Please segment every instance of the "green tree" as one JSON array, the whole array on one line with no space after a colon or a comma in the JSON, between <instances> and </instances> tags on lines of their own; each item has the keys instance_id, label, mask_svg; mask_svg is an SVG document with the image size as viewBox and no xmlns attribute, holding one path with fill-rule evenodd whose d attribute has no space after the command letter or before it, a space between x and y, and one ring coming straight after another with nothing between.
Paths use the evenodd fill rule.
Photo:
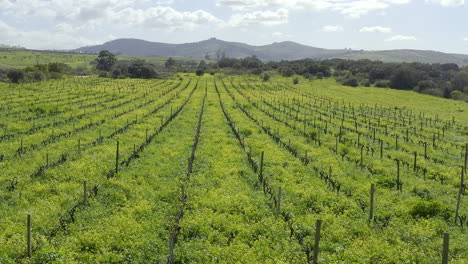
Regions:
<instances>
[{"instance_id":1,"label":"green tree","mask_svg":"<svg viewBox=\"0 0 468 264\"><path fill-rule=\"evenodd\" d=\"M201 60L198 66L198 69L205 70L209 67L208 66L204 60Z\"/></svg>"},{"instance_id":2,"label":"green tree","mask_svg":"<svg viewBox=\"0 0 468 264\"><path fill-rule=\"evenodd\" d=\"M7 76L10 80L10 81L14 83L18 83L24 81L25 79L25 72L22 70L17 70L16 69L8 71Z\"/></svg>"},{"instance_id":3,"label":"green tree","mask_svg":"<svg viewBox=\"0 0 468 264\"><path fill-rule=\"evenodd\" d=\"M159 77L159 75L155 70L151 64L141 62L137 62L135 63L134 63L128 67L128 72L132 78L142 78L146 79L157 78Z\"/></svg>"},{"instance_id":4,"label":"green tree","mask_svg":"<svg viewBox=\"0 0 468 264\"><path fill-rule=\"evenodd\" d=\"M112 67L116 62L117 60L114 55L110 51L106 50L101 50L96 61L97 63L96 68L99 70L110 71Z\"/></svg>"},{"instance_id":5,"label":"green tree","mask_svg":"<svg viewBox=\"0 0 468 264\"><path fill-rule=\"evenodd\" d=\"M419 80L418 75L418 73L414 70L410 68L402 68L398 70L397 70L390 80L390 87L395 89L406 90L413 89L413 87L417 85Z\"/></svg>"},{"instance_id":6,"label":"green tree","mask_svg":"<svg viewBox=\"0 0 468 264\"><path fill-rule=\"evenodd\" d=\"M169 69L175 67L176 65L176 61L171 57L169 57L167 61L165 63L165 67Z\"/></svg>"}]
</instances>

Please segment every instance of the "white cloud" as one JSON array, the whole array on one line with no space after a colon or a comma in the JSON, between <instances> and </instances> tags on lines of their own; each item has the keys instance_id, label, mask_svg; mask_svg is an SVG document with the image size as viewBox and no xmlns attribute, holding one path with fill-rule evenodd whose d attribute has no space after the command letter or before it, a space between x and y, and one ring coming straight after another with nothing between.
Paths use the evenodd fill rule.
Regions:
<instances>
[{"instance_id":1,"label":"white cloud","mask_svg":"<svg viewBox=\"0 0 468 264\"><path fill-rule=\"evenodd\" d=\"M384 33L390 33L392 31L391 28L387 27L379 26L372 26L370 27L366 26L362 28L358 31L360 32L377 33L375 32Z\"/></svg>"},{"instance_id":2,"label":"white cloud","mask_svg":"<svg viewBox=\"0 0 468 264\"><path fill-rule=\"evenodd\" d=\"M158 6L146 10L130 8L126 8L120 11L111 14L111 22L131 27L135 27L142 26L148 28L168 29L169 31L182 30L190 31L199 26L206 24L213 24L222 25L224 22L207 12L202 10L198 10L191 12L180 12L170 7Z\"/></svg>"},{"instance_id":3,"label":"white cloud","mask_svg":"<svg viewBox=\"0 0 468 264\"><path fill-rule=\"evenodd\" d=\"M288 10L283 8L275 11L257 11L248 13L234 14L227 23L233 27L247 27L260 25L271 26L277 25L284 24L288 23Z\"/></svg>"},{"instance_id":4,"label":"white cloud","mask_svg":"<svg viewBox=\"0 0 468 264\"><path fill-rule=\"evenodd\" d=\"M3 13L16 17L18 20L37 17L57 23L56 30L61 31L65 30L65 23L70 25L80 23L73 29L94 29L96 25L116 24L125 27L131 27L140 26L151 28L166 29L170 31L179 30L185 30L189 31L203 24L222 24L222 21L206 11L200 10L181 12L166 5L173 3L173 0L160 0L152 4L152 7L145 8L140 4L149 0L80 0L76 1L60 0L51 0L47 1L35 0L0 0L1 5L0 14Z\"/></svg>"},{"instance_id":5,"label":"white cloud","mask_svg":"<svg viewBox=\"0 0 468 264\"><path fill-rule=\"evenodd\" d=\"M341 26L337 25L325 25L327 26L323 26L321 29L322 32L340 32L344 30L345 29Z\"/></svg>"},{"instance_id":6,"label":"white cloud","mask_svg":"<svg viewBox=\"0 0 468 264\"><path fill-rule=\"evenodd\" d=\"M95 40L91 40L73 32L74 31L64 31L72 28L70 25L66 24L57 25L55 32L40 31L36 30L32 31L21 31L1 21L0 22L0 39L2 40L2 44L23 46L35 49L71 49L80 46L98 44L111 39L109 37L105 37Z\"/></svg>"},{"instance_id":7,"label":"white cloud","mask_svg":"<svg viewBox=\"0 0 468 264\"><path fill-rule=\"evenodd\" d=\"M409 3L412 0L218 0L217 5L231 8L235 10L250 10L262 8L285 8L291 10L305 10L314 11L329 10L336 11L342 14L356 18L368 14L369 12L386 9L392 5L400 5ZM451 0L454 1L464 1L462 0ZM451 1L449 0L441 0L444 1Z\"/></svg>"},{"instance_id":8,"label":"white cloud","mask_svg":"<svg viewBox=\"0 0 468 264\"><path fill-rule=\"evenodd\" d=\"M434 2L441 5L441 6L446 7L456 7L464 5L464 0L431 0Z\"/></svg>"},{"instance_id":9,"label":"white cloud","mask_svg":"<svg viewBox=\"0 0 468 264\"><path fill-rule=\"evenodd\" d=\"M468 37L464 37L466 38L463 38L463 40L468 42Z\"/></svg>"},{"instance_id":10,"label":"white cloud","mask_svg":"<svg viewBox=\"0 0 468 264\"><path fill-rule=\"evenodd\" d=\"M395 41L412 41L417 40L416 37L412 36L400 35L397 35L390 37L384 40L388 42Z\"/></svg>"}]
</instances>

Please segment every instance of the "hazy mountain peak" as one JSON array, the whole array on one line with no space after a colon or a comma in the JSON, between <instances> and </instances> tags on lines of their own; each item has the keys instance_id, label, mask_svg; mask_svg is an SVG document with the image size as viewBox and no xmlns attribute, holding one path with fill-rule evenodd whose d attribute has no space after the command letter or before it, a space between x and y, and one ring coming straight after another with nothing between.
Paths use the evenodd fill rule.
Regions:
<instances>
[{"instance_id":1,"label":"hazy mountain peak","mask_svg":"<svg viewBox=\"0 0 468 264\"><path fill-rule=\"evenodd\" d=\"M115 54L169 56L176 56L205 58L207 55L215 58L217 52L221 50L229 57L238 58L255 55L260 59L266 61L292 60L308 58L317 59L339 58L354 59L363 59L380 60L386 62L412 62L435 63L456 63L460 65L468 65L468 55L456 54L449 54L435 51L402 49L398 50L368 51L358 51L346 49L326 49L313 47L290 41L275 42L271 44L259 46L255 46L237 42L230 42L214 38L191 43L177 44L172 44L148 41L139 39L129 38L123 38L110 41L100 45L79 48L73 51L88 53L97 53L102 50L109 50Z\"/></svg>"}]
</instances>

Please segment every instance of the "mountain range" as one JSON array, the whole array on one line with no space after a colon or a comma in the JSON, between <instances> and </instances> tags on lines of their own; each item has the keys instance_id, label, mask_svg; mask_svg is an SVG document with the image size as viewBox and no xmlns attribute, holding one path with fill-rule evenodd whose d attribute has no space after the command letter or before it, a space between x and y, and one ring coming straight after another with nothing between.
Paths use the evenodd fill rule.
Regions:
<instances>
[{"instance_id":1,"label":"mountain range","mask_svg":"<svg viewBox=\"0 0 468 264\"><path fill-rule=\"evenodd\" d=\"M82 47L71 51L73 52L86 53L97 53L102 50L108 50L115 54L157 56L174 56L216 59L222 51L227 57L238 58L255 55L261 60L266 61L294 60L308 58L320 60L333 58L354 59L352 60L362 59L379 60L385 62L410 62L433 63L455 63L462 66L468 65L468 55L462 54L455 54L424 50L412 50L406 49L373 51L342 49L330 49L318 48L300 44L292 41L277 42L267 45L255 46L237 42L230 42L221 40L214 38L198 42L179 44L173 44L147 41L138 39L123 38L110 41L100 45Z\"/></svg>"}]
</instances>

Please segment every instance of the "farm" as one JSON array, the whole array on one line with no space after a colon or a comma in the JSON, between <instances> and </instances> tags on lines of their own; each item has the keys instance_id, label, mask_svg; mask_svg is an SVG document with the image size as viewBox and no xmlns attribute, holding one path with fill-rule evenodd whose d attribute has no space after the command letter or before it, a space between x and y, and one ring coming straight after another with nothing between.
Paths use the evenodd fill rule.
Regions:
<instances>
[{"instance_id":1,"label":"farm","mask_svg":"<svg viewBox=\"0 0 468 264\"><path fill-rule=\"evenodd\" d=\"M468 107L466 103L399 90L340 86L333 79L302 80L295 86L288 78L274 76L269 82L248 75L240 76L180 74L176 77L150 80L69 77L64 79L22 84L0 84L0 244L0 263L441 263L468 263L468 204L466 200L466 182L468 146Z\"/></svg>"}]
</instances>

